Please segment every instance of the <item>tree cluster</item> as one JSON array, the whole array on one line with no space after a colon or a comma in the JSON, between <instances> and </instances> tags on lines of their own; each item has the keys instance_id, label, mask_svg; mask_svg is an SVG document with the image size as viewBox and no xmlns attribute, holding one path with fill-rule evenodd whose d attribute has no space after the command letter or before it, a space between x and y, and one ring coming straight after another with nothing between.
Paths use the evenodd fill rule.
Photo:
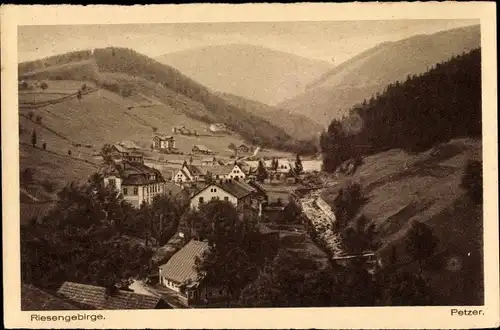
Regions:
<instances>
[{"instance_id":1,"label":"tree cluster","mask_svg":"<svg viewBox=\"0 0 500 330\"><path fill-rule=\"evenodd\" d=\"M181 227L188 239L192 238L208 241L209 249L201 259L197 260L197 268L200 273L206 274L204 285L219 288L228 293L226 301L228 305L245 285L256 277L260 268L266 257L270 256L276 248L274 241L264 237L260 234L256 226L257 220L251 212L237 211L230 202L222 201L212 201L202 205L198 211L192 211L183 217Z\"/></svg>"},{"instance_id":2,"label":"tree cluster","mask_svg":"<svg viewBox=\"0 0 500 330\"><path fill-rule=\"evenodd\" d=\"M144 276L150 273L151 240L161 243L166 242L175 233L180 214L183 210L183 204L167 196L157 196L151 205L144 206L138 210L125 201L117 191L104 185L102 177L94 173L85 184L74 182L62 188L57 194L58 200L55 206L40 223L21 227L21 238L22 278L24 282L35 283L43 287L56 289L63 281L72 281L98 285L107 285L129 277ZM23 176L25 181L29 179L29 173Z\"/></svg>"},{"instance_id":3,"label":"tree cluster","mask_svg":"<svg viewBox=\"0 0 500 330\"><path fill-rule=\"evenodd\" d=\"M433 294L426 279L421 276L405 272L398 273L394 272L371 275L362 268L348 268L337 266L331 266L321 267L310 255L284 250L280 250L277 256L266 264L256 280L246 286L241 292L238 303L242 307L304 307L357 306L430 305L433 301Z\"/></svg>"}]
</instances>

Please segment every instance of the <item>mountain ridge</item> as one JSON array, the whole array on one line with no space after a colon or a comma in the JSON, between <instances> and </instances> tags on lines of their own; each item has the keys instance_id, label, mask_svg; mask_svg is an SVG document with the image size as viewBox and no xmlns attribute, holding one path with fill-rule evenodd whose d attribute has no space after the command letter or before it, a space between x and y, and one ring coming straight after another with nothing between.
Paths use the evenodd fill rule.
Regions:
<instances>
[{"instance_id":1,"label":"mountain ridge","mask_svg":"<svg viewBox=\"0 0 500 330\"><path fill-rule=\"evenodd\" d=\"M350 107L382 91L388 84L405 79L408 75L421 74L437 63L447 60L454 55L458 55L476 48L480 47L480 29L478 25L467 26L426 35L418 35L393 42L382 43L355 56L324 74L318 79L308 84L308 89L292 98L278 104L277 106L289 110L294 113L300 112L319 123L328 123L333 119L346 115Z\"/></svg>"},{"instance_id":2,"label":"mountain ridge","mask_svg":"<svg viewBox=\"0 0 500 330\"><path fill-rule=\"evenodd\" d=\"M281 101L296 94L305 89L306 84L333 67L330 63L316 59L312 59L286 52L256 45L246 44L227 44L199 47L165 54L156 58L162 63L175 67L188 76L219 92L232 94L270 105L275 105Z\"/></svg>"}]
</instances>

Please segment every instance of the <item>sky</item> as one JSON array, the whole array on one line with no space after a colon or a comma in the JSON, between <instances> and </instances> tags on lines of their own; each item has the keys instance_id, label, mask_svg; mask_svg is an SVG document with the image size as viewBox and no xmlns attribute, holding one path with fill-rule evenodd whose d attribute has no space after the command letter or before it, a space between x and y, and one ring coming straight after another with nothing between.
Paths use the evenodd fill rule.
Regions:
<instances>
[{"instance_id":1,"label":"sky","mask_svg":"<svg viewBox=\"0 0 500 330\"><path fill-rule=\"evenodd\" d=\"M459 27L478 24L478 20L394 20L392 21L338 21L316 22L270 22L240 23L198 23L164 24L82 25L22 26L18 27L18 61L22 62L77 50L112 46L131 48L150 57L157 57L167 53L211 45L238 44L252 44L290 53L308 58L326 61L334 65L338 64L382 42L395 41L419 34L428 34Z\"/></svg>"}]
</instances>

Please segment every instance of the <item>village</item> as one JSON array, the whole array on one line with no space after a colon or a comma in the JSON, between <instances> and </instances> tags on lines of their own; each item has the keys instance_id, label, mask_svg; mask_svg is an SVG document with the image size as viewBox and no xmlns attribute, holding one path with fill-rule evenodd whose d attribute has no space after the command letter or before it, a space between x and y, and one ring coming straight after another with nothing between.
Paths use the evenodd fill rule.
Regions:
<instances>
[{"instance_id":1,"label":"village","mask_svg":"<svg viewBox=\"0 0 500 330\"><path fill-rule=\"evenodd\" d=\"M281 241L294 240L299 243L289 249L306 250L311 256L325 264L332 262L343 264L353 258L362 259L371 271L377 265L374 254L371 250L352 256L343 251L339 234L335 230L335 215L331 208L321 197L319 193L325 186L335 186L336 182L327 183L319 177L321 169L319 160L302 160L298 154L295 159L274 157L270 159L259 158L259 147L250 147L244 144L228 147L229 156L219 156L204 146L197 144L193 145L192 152L186 155L178 152L175 135L153 134L150 150L144 150L130 141L104 146L102 150L102 164L98 171L105 187L110 188L122 195L123 199L135 208L151 203L158 197L164 195L187 200L190 210L197 210L203 205L212 201L230 202L240 212L249 212L257 219L259 231L265 235L270 235ZM148 308L190 308L219 306L224 299L224 289L207 287L203 285L205 275L196 271L196 260L203 258L205 252L210 248L207 240L195 238L187 227L181 225L166 244L156 247L151 262L155 267L146 278L129 278L109 287L100 287L81 283L65 282L57 292L58 297L73 303L79 303L99 309ZM302 214L294 219L286 219L289 214L285 210L290 203L296 205ZM163 155L170 155L169 159L161 161ZM25 290L38 290L34 286ZM312 241L311 232L316 238Z\"/></svg>"}]
</instances>

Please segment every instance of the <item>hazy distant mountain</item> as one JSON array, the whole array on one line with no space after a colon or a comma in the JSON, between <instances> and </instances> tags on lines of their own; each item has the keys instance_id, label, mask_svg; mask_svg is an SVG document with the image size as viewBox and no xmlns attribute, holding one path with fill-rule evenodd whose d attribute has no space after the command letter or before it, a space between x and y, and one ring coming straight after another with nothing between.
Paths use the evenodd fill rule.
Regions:
<instances>
[{"instance_id":1,"label":"hazy distant mountain","mask_svg":"<svg viewBox=\"0 0 500 330\"><path fill-rule=\"evenodd\" d=\"M279 107L305 115L316 121L325 125L329 124L331 119L340 117L345 114L353 105L371 97L375 93L383 91L384 87L392 82L405 80L407 76L425 72L439 62L446 61L454 55L462 54L476 48L480 47L480 26L469 26L445 31L429 35L420 35L394 42L383 43L364 52L343 63L326 73L320 78L309 84L307 91L279 104Z\"/></svg>"},{"instance_id":2,"label":"hazy distant mountain","mask_svg":"<svg viewBox=\"0 0 500 330\"><path fill-rule=\"evenodd\" d=\"M271 105L274 105L299 93L303 92L307 84L318 78L333 67L329 63L317 60L310 59L284 52L272 50L264 47L242 44L231 44L204 47L166 54L156 59L176 68L191 78L217 91L234 94Z\"/></svg>"}]
</instances>

